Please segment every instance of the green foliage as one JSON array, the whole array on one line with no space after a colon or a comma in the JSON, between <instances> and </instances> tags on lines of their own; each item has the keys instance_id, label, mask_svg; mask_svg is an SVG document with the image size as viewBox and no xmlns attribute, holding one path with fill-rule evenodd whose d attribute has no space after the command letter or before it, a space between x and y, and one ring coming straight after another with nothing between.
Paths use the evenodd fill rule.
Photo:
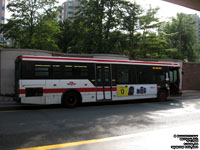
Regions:
<instances>
[{"instance_id":1,"label":"green foliage","mask_svg":"<svg viewBox=\"0 0 200 150\"><path fill-rule=\"evenodd\" d=\"M25 34L23 34L23 30L20 26L20 22L18 21L12 20L8 20L10 21L6 24L2 24L0 29L1 33L3 33L5 38L7 39L11 39L13 42L13 46L16 48L20 48L20 44L18 43L23 43L23 41L25 38Z\"/></svg>"},{"instance_id":2,"label":"green foliage","mask_svg":"<svg viewBox=\"0 0 200 150\"><path fill-rule=\"evenodd\" d=\"M41 20L45 18L46 17L51 18L55 17L55 12L56 8L55 6L56 0L28 0L30 1L24 0L8 0L7 10L11 13L11 17L8 21L8 23L4 25L1 29L6 39L10 39L12 40L14 44L13 46L19 48L35 48L34 44L37 39L33 39L39 36L38 34L36 37L36 32L37 34L39 29L36 27L41 27ZM46 29L48 30L44 32L47 32L50 29ZM45 28L42 31L43 33Z\"/></svg>"},{"instance_id":3,"label":"green foliage","mask_svg":"<svg viewBox=\"0 0 200 150\"><path fill-rule=\"evenodd\" d=\"M64 20L64 21L59 23L61 33L59 34L58 39L59 43L58 41L58 45L63 53L69 53L70 48L72 45L73 36L73 32L72 28L73 30L72 22L68 20Z\"/></svg>"},{"instance_id":4,"label":"green foliage","mask_svg":"<svg viewBox=\"0 0 200 150\"><path fill-rule=\"evenodd\" d=\"M131 52L131 56L134 58L150 58L157 59L166 58L166 54L165 52L168 44L167 43L165 39L161 36L159 36L152 32L149 32L149 35L145 34L145 39L143 35L140 35L140 39L138 43L138 47L135 51L135 49Z\"/></svg>"},{"instance_id":5,"label":"green foliage","mask_svg":"<svg viewBox=\"0 0 200 150\"><path fill-rule=\"evenodd\" d=\"M152 8L150 7L145 14L141 16L139 21L140 23L140 29L143 30L143 34L147 34L145 33L149 31L147 30L151 30L159 27L160 25L159 18L156 17L157 11L158 13L159 8Z\"/></svg>"},{"instance_id":6,"label":"green foliage","mask_svg":"<svg viewBox=\"0 0 200 150\"><path fill-rule=\"evenodd\" d=\"M32 48L47 50L54 51L59 51L59 48L57 44L58 42L58 37L61 32L57 21L54 19L42 19L44 20L40 20L40 21L37 25L34 33L33 36L31 43Z\"/></svg>"},{"instance_id":7,"label":"green foliage","mask_svg":"<svg viewBox=\"0 0 200 150\"><path fill-rule=\"evenodd\" d=\"M55 6L56 0L17 0L8 0L8 9L12 14L7 24L0 26L0 32L2 32L7 39L11 39L13 43L13 47L20 48L34 48L55 51L60 51L66 53L77 53L81 54L94 53L105 53L127 55L131 56L133 58L143 58L166 59L170 58L193 61L200 56L200 43L197 42L195 35L195 31L193 27L194 22L189 15L183 14L179 14L169 22L162 23L156 16L159 8L150 8L144 11L141 6L135 3L125 0L81 0L79 11L73 19L74 20L65 20L57 23L56 18L61 7L57 8Z\"/></svg>"},{"instance_id":8,"label":"green foliage","mask_svg":"<svg viewBox=\"0 0 200 150\"><path fill-rule=\"evenodd\" d=\"M162 28L162 31L168 36L167 40L169 44L169 48L176 49L177 49L177 53L180 53L176 56L180 56L179 59L185 59L189 61L194 61L195 59L195 46L197 41L196 40L197 37L196 36L194 26L195 22L191 17L190 15L185 15L187 14L179 13L181 14L177 14L176 18L172 18L171 22L167 22Z\"/></svg>"}]
</instances>

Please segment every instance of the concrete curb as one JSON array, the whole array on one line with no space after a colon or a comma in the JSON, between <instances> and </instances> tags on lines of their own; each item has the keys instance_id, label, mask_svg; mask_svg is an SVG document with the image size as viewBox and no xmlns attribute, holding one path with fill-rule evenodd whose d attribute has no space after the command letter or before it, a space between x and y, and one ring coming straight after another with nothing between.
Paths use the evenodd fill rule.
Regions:
<instances>
[{"instance_id":1,"label":"concrete curb","mask_svg":"<svg viewBox=\"0 0 200 150\"><path fill-rule=\"evenodd\" d=\"M200 96L200 90L184 90L186 91L182 91L182 96Z\"/></svg>"},{"instance_id":2,"label":"concrete curb","mask_svg":"<svg viewBox=\"0 0 200 150\"><path fill-rule=\"evenodd\" d=\"M4 96L0 96L0 105L5 104L15 104L18 103L13 100L13 97Z\"/></svg>"},{"instance_id":3,"label":"concrete curb","mask_svg":"<svg viewBox=\"0 0 200 150\"><path fill-rule=\"evenodd\" d=\"M0 101L13 101L13 97L4 96L0 96Z\"/></svg>"}]
</instances>

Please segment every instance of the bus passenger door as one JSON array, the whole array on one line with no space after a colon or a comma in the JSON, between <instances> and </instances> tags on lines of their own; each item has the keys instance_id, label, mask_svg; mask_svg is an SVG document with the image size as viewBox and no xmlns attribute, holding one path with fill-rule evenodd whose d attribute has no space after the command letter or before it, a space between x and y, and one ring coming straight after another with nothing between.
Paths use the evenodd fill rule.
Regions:
<instances>
[{"instance_id":1,"label":"bus passenger door","mask_svg":"<svg viewBox=\"0 0 200 150\"><path fill-rule=\"evenodd\" d=\"M111 83L111 76L110 65L98 64L96 66L96 84L97 101L110 100L111 100L111 93L112 95L111 88L112 90Z\"/></svg>"},{"instance_id":2,"label":"bus passenger door","mask_svg":"<svg viewBox=\"0 0 200 150\"><path fill-rule=\"evenodd\" d=\"M170 88L170 95L179 95L180 94L179 91L180 80L179 73L179 68L170 68L169 71L169 76L170 80L169 84Z\"/></svg>"}]
</instances>

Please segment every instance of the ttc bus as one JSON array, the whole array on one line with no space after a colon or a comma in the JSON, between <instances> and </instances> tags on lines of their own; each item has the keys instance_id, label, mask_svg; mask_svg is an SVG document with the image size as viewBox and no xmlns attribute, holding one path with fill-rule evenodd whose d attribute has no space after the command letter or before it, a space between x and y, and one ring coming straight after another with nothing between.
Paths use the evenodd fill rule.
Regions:
<instances>
[{"instance_id":1,"label":"ttc bus","mask_svg":"<svg viewBox=\"0 0 200 150\"><path fill-rule=\"evenodd\" d=\"M141 99L156 98L161 101L166 100L169 95L179 95L181 87L180 84L180 64L172 62L157 62L143 61L129 60L107 59L88 58L66 57L44 56L36 56L24 55L19 57L16 59L15 72L15 87L16 97L15 99L21 103L32 104L62 104L68 107L74 107L81 103L90 102L111 101L126 100Z\"/></svg>"}]
</instances>

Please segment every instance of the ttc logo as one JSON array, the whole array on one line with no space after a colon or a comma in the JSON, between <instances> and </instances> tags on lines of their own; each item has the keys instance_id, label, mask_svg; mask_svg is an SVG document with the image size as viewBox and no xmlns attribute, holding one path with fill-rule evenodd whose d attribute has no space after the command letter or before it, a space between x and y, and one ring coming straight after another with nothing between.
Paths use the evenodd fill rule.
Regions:
<instances>
[{"instance_id":1,"label":"ttc logo","mask_svg":"<svg viewBox=\"0 0 200 150\"><path fill-rule=\"evenodd\" d=\"M73 86L77 84L73 82L69 82L70 83L66 83L68 84L66 85Z\"/></svg>"}]
</instances>

